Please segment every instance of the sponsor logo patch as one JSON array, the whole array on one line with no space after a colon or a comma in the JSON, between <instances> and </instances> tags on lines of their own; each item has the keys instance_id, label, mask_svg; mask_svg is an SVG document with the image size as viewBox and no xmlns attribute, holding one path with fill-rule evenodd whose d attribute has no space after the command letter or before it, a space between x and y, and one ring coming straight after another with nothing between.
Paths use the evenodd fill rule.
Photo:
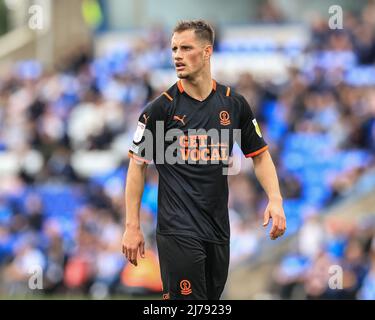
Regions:
<instances>
[{"instance_id":1,"label":"sponsor logo patch","mask_svg":"<svg viewBox=\"0 0 375 320\"><path fill-rule=\"evenodd\" d=\"M256 119L253 119L252 121L255 128L256 132L259 137L262 137L262 134L259 126Z\"/></svg>"},{"instance_id":2,"label":"sponsor logo patch","mask_svg":"<svg viewBox=\"0 0 375 320\"><path fill-rule=\"evenodd\" d=\"M134 134L133 141L135 143L139 143L141 140L143 136L143 135L146 125L141 122L138 122L137 127L137 128Z\"/></svg>"}]
</instances>

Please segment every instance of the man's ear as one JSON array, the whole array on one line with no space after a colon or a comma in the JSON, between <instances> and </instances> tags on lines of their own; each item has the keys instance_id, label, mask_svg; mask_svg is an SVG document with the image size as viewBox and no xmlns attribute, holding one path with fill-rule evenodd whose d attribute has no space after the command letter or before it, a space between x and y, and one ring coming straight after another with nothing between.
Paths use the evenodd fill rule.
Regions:
<instances>
[{"instance_id":1,"label":"man's ear","mask_svg":"<svg viewBox=\"0 0 375 320\"><path fill-rule=\"evenodd\" d=\"M213 51L213 46L211 45L207 45L204 50L204 55L205 59L209 59L212 55Z\"/></svg>"}]
</instances>

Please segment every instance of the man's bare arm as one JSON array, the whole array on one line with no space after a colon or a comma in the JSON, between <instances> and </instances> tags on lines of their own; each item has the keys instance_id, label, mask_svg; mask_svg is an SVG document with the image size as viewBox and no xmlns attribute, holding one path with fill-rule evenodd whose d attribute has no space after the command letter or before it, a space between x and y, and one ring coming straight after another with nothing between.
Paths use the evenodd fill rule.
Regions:
<instances>
[{"instance_id":1,"label":"man's bare arm","mask_svg":"<svg viewBox=\"0 0 375 320\"><path fill-rule=\"evenodd\" d=\"M266 209L264 213L264 226L268 225L270 218L272 218L272 228L270 234L272 241L278 237L283 235L286 229L286 220L285 215L282 204L282 197L280 192L279 183L276 170L270 154L267 150L262 153L254 157L253 159L255 174L258 180L262 186L268 197L269 201Z\"/></svg>"},{"instance_id":2,"label":"man's bare arm","mask_svg":"<svg viewBox=\"0 0 375 320\"><path fill-rule=\"evenodd\" d=\"M135 162L137 160L130 159L127 175L125 195L126 212L125 221L125 230L122 241L122 250L127 259L137 267L137 260L138 250L143 259L145 250L144 247L145 243L140 224L140 213L141 201L144 189L144 185L146 173L147 164Z\"/></svg>"}]
</instances>

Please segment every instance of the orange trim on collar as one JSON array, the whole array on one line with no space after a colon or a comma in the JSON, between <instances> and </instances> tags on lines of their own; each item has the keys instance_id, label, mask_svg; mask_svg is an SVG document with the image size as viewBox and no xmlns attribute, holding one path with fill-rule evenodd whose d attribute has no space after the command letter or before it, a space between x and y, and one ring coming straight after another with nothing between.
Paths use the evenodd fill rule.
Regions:
<instances>
[{"instance_id":1,"label":"orange trim on collar","mask_svg":"<svg viewBox=\"0 0 375 320\"><path fill-rule=\"evenodd\" d=\"M212 86L213 90L217 91L216 90L216 88L217 84L215 80L213 78L212 82L213 80Z\"/></svg>"},{"instance_id":2,"label":"orange trim on collar","mask_svg":"<svg viewBox=\"0 0 375 320\"><path fill-rule=\"evenodd\" d=\"M178 80L177 83L178 88L181 94L182 93L184 92L184 89L182 85L182 81L180 80ZM215 92L216 90L217 84L215 80L213 78L212 81L212 88Z\"/></svg>"},{"instance_id":3,"label":"orange trim on collar","mask_svg":"<svg viewBox=\"0 0 375 320\"><path fill-rule=\"evenodd\" d=\"M177 85L180 92L181 93L185 92L184 91L183 87L182 86L181 80L178 80Z\"/></svg>"}]
</instances>

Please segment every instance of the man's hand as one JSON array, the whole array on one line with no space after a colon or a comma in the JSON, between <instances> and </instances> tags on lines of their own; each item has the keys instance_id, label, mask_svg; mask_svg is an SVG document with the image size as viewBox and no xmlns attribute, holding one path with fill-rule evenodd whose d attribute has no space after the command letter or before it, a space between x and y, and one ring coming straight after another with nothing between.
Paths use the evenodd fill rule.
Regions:
<instances>
[{"instance_id":1,"label":"man's hand","mask_svg":"<svg viewBox=\"0 0 375 320\"><path fill-rule=\"evenodd\" d=\"M270 236L271 240L274 240L281 236L285 233L286 227L286 219L282 204L282 200L270 200L264 213L264 221L263 225L265 228L268 224L271 217L272 221L272 228L270 232Z\"/></svg>"},{"instance_id":2,"label":"man's hand","mask_svg":"<svg viewBox=\"0 0 375 320\"><path fill-rule=\"evenodd\" d=\"M139 228L126 228L122 240L122 251L125 256L129 261L131 263L135 266L137 266L137 261L138 249L140 254L140 255L143 259L145 256L145 243L143 235Z\"/></svg>"}]
</instances>

